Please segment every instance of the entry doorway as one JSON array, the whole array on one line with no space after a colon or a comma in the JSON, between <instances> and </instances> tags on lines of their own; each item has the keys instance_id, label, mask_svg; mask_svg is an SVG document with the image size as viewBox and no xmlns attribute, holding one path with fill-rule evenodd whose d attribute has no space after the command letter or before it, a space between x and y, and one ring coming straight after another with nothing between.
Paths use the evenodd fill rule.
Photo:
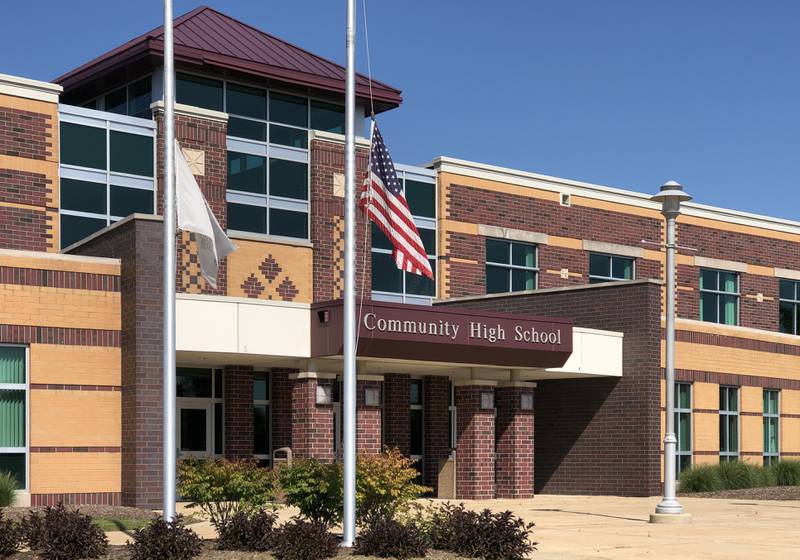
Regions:
<instances>
[{"instance_id":1,"label":"entry doorway","mask_svg":"<svg viewBox=\"0 0 800 560\"><path fill-rule=\"evenodd\" d=\"M177 399L177 446L180 457L200 457L205 458L213 456L213 430L212 426L213 406L211 402L194 402L196 399Z\"/></svg>"},{"instance_id":2,"label":"entry doorway","mask_svg":"<svg viewBox=\"0 0 800 560\"><path fill-rule=\"evenodd\" d=\"M223 388L223 370L218 368L201 368L177 367L176 372L176 443L178 459L185 457L193 457L210 458L224 454L224 411Z\"/></svg>"}]
</instances>

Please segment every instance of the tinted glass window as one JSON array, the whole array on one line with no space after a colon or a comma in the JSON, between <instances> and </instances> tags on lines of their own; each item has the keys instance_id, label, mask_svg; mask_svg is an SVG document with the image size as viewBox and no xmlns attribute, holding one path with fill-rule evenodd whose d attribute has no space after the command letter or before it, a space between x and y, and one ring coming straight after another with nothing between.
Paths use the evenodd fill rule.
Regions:
<instances>
[{"instance_id":1,"label":"tinted glass window","mask_svg":"<svg viewBox=\"0 0 800 560\"><path fill-rule=\"evenodd\" d=\"M718 290L717 277L717 272L712 270L701 270L700 277L700 288L708 290Z\"/></svg>"},{"instance_id":2,"label":"tinted glass window","mask_svg":"<svg viewBox=\"0 0 800 560\"><path fill-rule=\"evenodd\" d=\"M253 453L259 455L265 455L269 454L268 442L269 426L269 422L268 405L254 405L254 424L253 428L254 446Z\"/></svg>"},{"instance_id":3,"label":"tinted glass window","mask_svg":"<svg viewBox=\"0 0 800 560\"><path fill-rule=\"evenodd\" d=\"M374 222L370 222L371 224L372 236L372 247L377 248L391 250L393 249L392 245L388 238L377 226Z\"/></svg>"},{"instance_id":4,"label":"tinted glass window","mask_svg":"<svg viewBox=\"0 0 800 560\"><path fill-rule=\"evenodd\" d=\"M341 134L345 133L345 112L343 107L337 105L326 103L319 101L311 100L311 129L319 130Z\"/></svg>"},{"instance_id":5,"label":"tinted glass window","mask_svg":"<svg viewBox=\"0 0 800 560\"><path fill-rule=\"evenodd\" d=\"M214 450L215 454L222 454L224 451L224 428L223 421L224 415L222 403L214 403L214 426L215 424L214 433Z\"/></svg>"},{"instance_id":6,"label":"tinted glass window","mask_svg":"<svg viewBox=\"0 0 800 560\"><path fill-rule=\"evenodd\" d=\"M266 124L261 122L237 118L230 116L228 123L228 136L251 139L259 141L266 141Z\"/></svg>"},{"instance_id":7,"label":"tinted glass window","mask_svg":"<svg viewBox=\"0 0 800 560\"><path fill-rule=\"evenodd\" d=\"M290 128L277 125L270 125L270 143L283 145L298 148L308 148L308 134L306 130Z\"/></svg>"},{"instance_id":8,"label":"tinted glass window","mask_svg":"<svg viewBox=\"0 0 800 560\"><path fill-rule=\"evenodd\" d=\"M176 101L183 104L215 110L219 111L223 111L223 89L221 81L208 78L178 73L176 76Z\"/></svg>"},{"instance_id":9,"label":"tinted glass window","mask_svg":"<svg viewBox=\"0 0 800 560\"><path fill-rule=\"evenodd\" d=\"M61 135L60 141L61 145L61 163L66 164L106 170L106 130L101 128L89 127L66 122L62 122L60 127Z\"/></svg>"},{"instance_id":10,"label":"tinted glass window","mask_svg":"<svg viewBox=\"0 0 800 560\"><path fill-rule=\"evenodd\" d=\"M518 266L536 267L536 260L535 258L536 254L535 247L531 245L512 244L512 264Z\"/></svg>"},{"instance_id":11,"label":"tinted glass window","mask_svg":"<svg viewBox=\"0 0 800 560\"><path fill-rule=\"evenodd\" d=\"M153 213L153 191L112 185L110 189L110 212L111 216L124 217L134 213L144 213L149 214Z\"/></svg>"},{"instance_id":12,"label":"tinted glass window","mask_svg":"<svg viewBox=\"0 0 800 560\"><path fill-rule=\"evenodd\" d=\"M269 180L270 190L270 195L303 200L308 200L308 175L307 164L298 162L276 159L270 159L270 176Z\"/></svg>"},{"instance_id":13,"label":"tinted glass window","mask_svg":"<svg viewBox=\"0 0 800 560\"><path fill-rule=\"evenodd\" d=\"M594 254L590 254L590 275L594 276L609 277L611 276L611 272L610 257L606 255Z\"/></svg>"},{"instance_id":14,"label":"tinted glass window","mask_svg":"<svg viewBox=\"0 0 800 560\"><path fill-rule=\"evenodd\" d=\"M402 292L403 272L398 269L391 255L383 253L372 253L372 290L387 292Z\"/></svg>"},{"instance_id":15,"label":"tinted glass window","mask_svg":"<svg viewBox=\"0 0 800 560\"><path fill-rule=\"evenodd\" d=\"M66 215L62 213L60 222L61 224L61 247L64 248L98 231L106 226L106 220L93 218Z\"/></svg>"},{"instance_id":16,"label":"tinted glass window","mask_svg":"<svg viewBox=\"0 0 800 560\"><path fill-rule=\"evenodd\" d=\"M423 410L410 410L410 455L422 455L423 451Z\"/></svg>"},{"instance_id":17,"label":"tinted glass window","mask_svg":"<svg viewBox=\"0 0 800 560\"><path fill-rule=\"evenodd\" d=\"M784 280L780 280L780 299L789 300L796 300L799 298L795 293L795 287L798 283L792 281Z\"/></svg>"},{"instance_id":18,"label":"tinted glass window","mask_svg":"<svg viewBox=\"0 0 800 560\"><path fill-rule=\"evenodd\" d=\"M176 392L177 397L202 398L212 398L212 374L211 370L180 367L176 369Z\"/></svg>"},{"instance_id":19,"label":"tinted glass window","mask_svg":"<svg viewBox=\"0 0 800 560\"><path fill-rule=\"evenodd\" d=\"M228 83L227 86L226 109L228 113L260 119L266 119L266 91L241 85Z\"/></svg>"},{"instance_id":20,"label":"tinted glass window","mask_svg":"<svg viewBox=\"0 0 800 560\"><path fill-rule=\"evenodd\" d=\"M412 214L418 216L434 218L436 216L435 203L435 185L431 183L427 183L410 180L405 180L405 194Z\"/></svg>"},{"instance_id":21,"label":"tinted glass window","mask_svg":"<svg viewBox=\"0 0 800 560\"><path fill-rule=\"evenodd\" d=\"M287 237L300 238L304 239L308 237L308 215L305 213L285 210L272 208L269 213L269 233L273 235Z\"/></svg>"},{"instance_id":22,"label":"tinted glass window","mask_svg":"<svg viewBox=\"0 0 800 560\"><path fill-rule=\"evenodd\" d=\"M436 237L435 230L428 229L424 228L418 228L419 234L427 254L436 254Z\"/></svg>"},{"instance_id":23,"label":"tinted glass window","mask_svg":"<svg viewBox=\"0 0 800 560\"><path fill-rule=\"evenodd\" d=\"M415 295L428 296L435 296L435 281L424 276L405 272L406 282L406 293ZM435 279L436 267L435 260L429 260Z\"/></svg>"},{"instance_id":24,"label":"tinted glass window","mask_svg":"<svg viewBox=\"0 0 800 560\"><path fill-rule=\"evenodd\" d=\"M110 146L111 171L130 174L152 177L154 172L153 167L153 139L148 136L111 131Z\"/></svg>"},{"instance_id":25,"label":"tinted glass window","mask_svg":"<svg viewBox=\"0 0 800 560\"><path fill-rule=\"evenodd\" d=\"M512 279L511 287L512 291L516 291L531 290L535 289L535 273L529 270L513 269L511 271L511 281Z\"/></svg>"},{"instance_id":26,"label":"tinted glass window","mask_svg":"<svg viewBox=\"0 0 800 560\"><path fill-rule=\"evenodd\" d=\"M262 157L234 152L228 152L228 189L248 192L266 194L266 159Z\"/></svg>"},{"instance_id":27,"label":"tinted glass window","mask_svg":"<svg viewBox=\"0 0 800 560\"><path fill-rule=\"evenodd\" d=\"M614 278L628 280L633 278L633 260L628 258L614 257L612 261L612 274Z\"/></svg>"},{"instance_id":28,"label":"tinted glass window","mask_svg":"<svg viewBox=\"0 0 800 560\"><path fill-rule=\"evenodd\" d=\"M228 228L234 230L257 233L266 233L266 208L232 203L228 203Z\"/></svg>"},{"instance_id":29,"label":"tinted glass window","mask_svg":"<svg viewBox=\"0 0 800 560\"><path fill-rule=\"evenodd\" d=\"M486 266L486 293L501 293L510 291L510 280L509 282L510 269L492 266Z\"/></svg>"},{"instance_id":30,"label":"tinted glass window","mask_svg":"<svg viewBox=\"0 0 800 560\"><path fill-rule=\"evenodd\" d=\"M486 239L486 258L487 262L509 263L510 255L509 243L492 239Z\"/></svg>"},{"instance_id":31,"label":"tinted glass window","mask_svg":"<svg viewBox=\"0 0 800 560\"><path fill-rule=\"evenodd\" d=\"M279 93L271 92L269 100L269 121L287 124L302 127L308 127L308 103L307 99Z\"/></svg>"},{"instance_id":32,"label":"tinted glass window","mask_svg":"<svg viewBox=\"0 0 800 560\"><path fill-rule=\"evenodd\" d=\"M150 112L151 96L151 79L149 76L134 83L129 86L129 95L128 114L136 116L149 116Z\"/></svg>"},{"instance_id":33,"label":"tinted glass window","mask_svg":"<svg viewBox=\"0 0 800 560\"><path fill-rule=\"evenodd\" d=\"M253 396L254 400L269 400L269 390L268 375L261 373L254 373L253 390Z\"/></svg>"},{"instance_id":34,"label":"tinted glass window","mask_svg":"<svg viewBox=\"0 0 800 560\"><path fill-rule=\"evenodd\" d=\"M61 179L60 199L62 209L102 214L106 214L106 185L102 184L75 180L71 179Z\"/></svg>"},{"instance_id":35,"label":"tinted glass window","mask_svg":"<svg viewBox=\"0 0 800 560\"><path fill-rule=\"evenodd\" d=\"M122 87L104 96L105 111L118 114L127 114L127 97L126 88Z\"/></svg>"},{"instance_id":36,"label":"tinted glass window","mask_svg":"<svg viewBox=\"0 0 800 560\"><path fill-rule=\"evenodd\" d=\"M207 414L205 410L201 409L196 409L182 408L180 411L180 417L181 451L198 452L203 452L207 451Z\"/></svg>"},{"instance_id":37,"label":"tinted glass window","mask_svg":"<svg viewBox=\"0 0 800 560\"><path fill-rule=\"evenodd\" d=\"M16 479L18 488L26 488L26 470L25 466L26 462L26 458L24 453L12 454L4 454L0 454L0 472L10 472Z\"/></svg>"}]
</instances>

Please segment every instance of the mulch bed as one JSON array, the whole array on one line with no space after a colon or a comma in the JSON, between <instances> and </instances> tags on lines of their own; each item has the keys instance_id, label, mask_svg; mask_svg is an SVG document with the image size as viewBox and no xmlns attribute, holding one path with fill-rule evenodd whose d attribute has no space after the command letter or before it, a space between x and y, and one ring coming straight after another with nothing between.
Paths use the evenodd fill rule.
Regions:
<instances>
[{"instance_id":1,"label":"mulch bed","mask_svg":"<svg viewBox=\"0 0 800 560\"><path fill-rule=\"evenodd\" d=\"M730 499L769 500L785 501L790 500L800 500L800 486L779 486L775 487L767 487L709 492L678 493L681 496L703 498Z\"/></svg>"},{"instance_id":2,"label":"mulch bed","mask_svg":"<svg viewBox=\"0 0 800 560\"><path fill-rule=\"evenodd\" d=\"M147 520L155 518L156 514L150 510L140 509L131 507L115 506L87 505L77 506L67 505L66 508L71 510L78 509L80 512L93 518L103 518L118 519L122 518ZM16 507L4 508L4 515L8 518L18 520L30 511L42 511L46 508L43 506L36 506L34 507Z\"/></svg>"}]
</instances>

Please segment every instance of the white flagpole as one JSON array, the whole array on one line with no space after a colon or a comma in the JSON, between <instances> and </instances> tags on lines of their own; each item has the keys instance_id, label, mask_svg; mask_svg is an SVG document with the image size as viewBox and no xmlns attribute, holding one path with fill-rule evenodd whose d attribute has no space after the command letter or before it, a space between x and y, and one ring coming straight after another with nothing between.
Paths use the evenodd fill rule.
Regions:
<instances>
[{"instance_id":1,"label":"white flagpole","mask_svg":"<svg viewBox=\"0 0 800 560\"><path fill-rule=\"evenodd\" d=\"M346 92L345 99L346 119L345 142L345 240L344 287L343 410L343 449L344 469L343 538L342 547L352 547L355 539L356 446L356 329L355 270L356 254L355 225L356 221L355 196L355 28L355 0L347 0L346 47Z\"/></svg>"},{"instance_id":2,"label":"white flagpole","mask_svg":"<svg viewBox=\"0 0 800 560\"><path fill-rule=\"evenodd\" d=\"M173 23L172 0L164 0L164 75L163 82L164 104L164 180L163 299L163 482L163 512L165 520L172 520L175 515L176 491L176 422L175 399L176 392L175 369L175 281L176 267L175 244L175 205L174 94Z\"/></svg>"}]
</instances>

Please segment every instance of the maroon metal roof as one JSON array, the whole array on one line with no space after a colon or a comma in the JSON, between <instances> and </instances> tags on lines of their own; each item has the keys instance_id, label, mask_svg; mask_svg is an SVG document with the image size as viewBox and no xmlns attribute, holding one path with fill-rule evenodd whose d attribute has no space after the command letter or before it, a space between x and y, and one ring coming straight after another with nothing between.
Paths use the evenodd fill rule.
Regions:
<instances>
[{"instance_id":1,"label":"maroon metal roof","mask_svg":"<svg viewBox=\"0 0 800 560\"><path fill-rule=\"evenodd\" d=\"M203 5L174 20L175 60L227 69L299 85L341 93L345 91L345 68L337 64ZM163 25L150 31L55 79L66 90L146 55L163 56ZM381 82L372 80L373 99L386 109L402 103L401 91ZM367 77L357 73L356 82L356 96L369 98L369 85Z\"/></svg>"}]
</instances>

